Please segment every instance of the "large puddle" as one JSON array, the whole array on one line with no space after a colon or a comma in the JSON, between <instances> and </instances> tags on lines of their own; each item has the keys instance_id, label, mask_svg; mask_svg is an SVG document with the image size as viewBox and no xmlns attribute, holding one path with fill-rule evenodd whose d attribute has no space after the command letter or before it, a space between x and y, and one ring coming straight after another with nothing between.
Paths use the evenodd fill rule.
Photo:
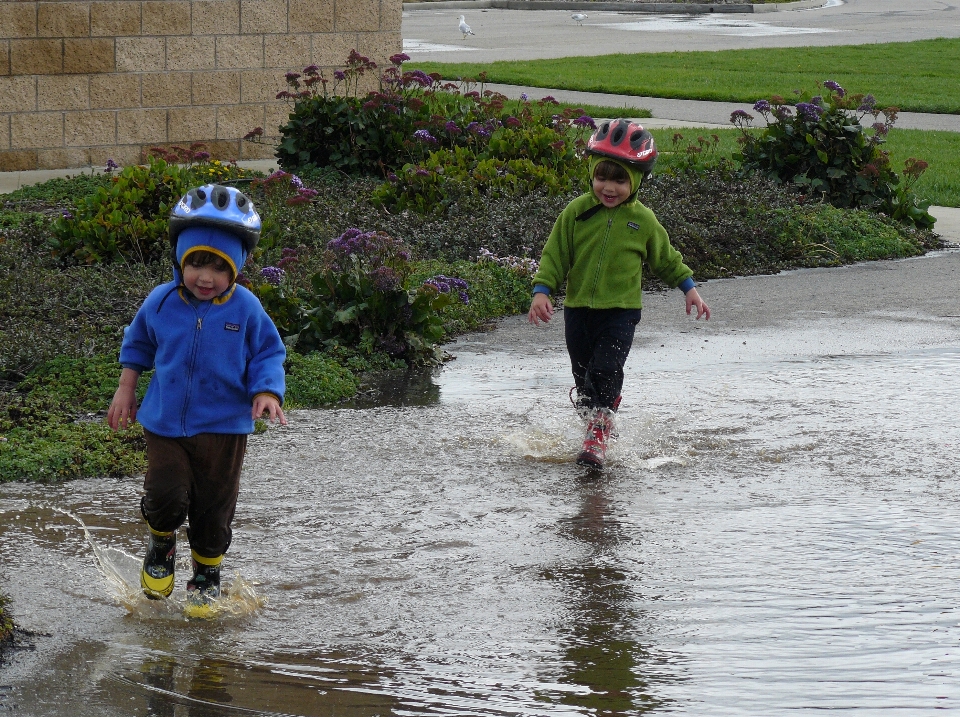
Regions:
<instances>
[{"instance_id":1,"label":"large puddle","mask_svg":"<svg viewBox=\"0 0 960 717\"><path fill-rule=\"evenodd\" d=\"M183 575L169 604L144 601L134 586L144 540L137 479L76 481L62 486L0 485L0 575L25 628L44 633L0 672L0 710L19 715L629 715L672 711L700 715L807 714L815 710L912 715L928 710L957 708L960 697L960 505L956 471L960 434L956 413L960 349L949 347L842 354L746 353L759 334L688 334L683 350L645 336L641 322L609 470L597 478L571 462L581 434L567 400L568 370L556 328L548 335L515 328L466 338L452 348L458 358L380 407L294 412L288 428L251 439L226 574L232 586L223 616L212 622L182 619ZM808 329L830 343L830 323ZM774 333L760 338L773 344L797 338Z\"/></svg>"}]
</instances>

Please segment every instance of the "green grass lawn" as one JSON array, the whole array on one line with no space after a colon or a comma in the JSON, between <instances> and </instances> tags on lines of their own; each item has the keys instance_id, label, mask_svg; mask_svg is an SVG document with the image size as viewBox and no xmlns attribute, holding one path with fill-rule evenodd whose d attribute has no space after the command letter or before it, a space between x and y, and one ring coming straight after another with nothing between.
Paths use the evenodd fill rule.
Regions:
<instances>
[{"instance_id":1,"label":"green grass lawn","mask_svg":"<svg viewBox=\"0 0 960 717\"><path fill-rule=\"evenodd\" d=\"M488 82L607 93L751 103L775 94L790 99L795 88L816 93L816 84L832 78L852 93L873 94L881 107L894 105L905 111L960 114L960 82L956 80L960 59L960 39L941 39L912 42L863 45L614 55L592 58L590 63L579 57L526 61L500 61L487 64L451 63L416 63L416 69L440 73L448 79L476 76L486 70Z\"/></svg>"}]
</instances>

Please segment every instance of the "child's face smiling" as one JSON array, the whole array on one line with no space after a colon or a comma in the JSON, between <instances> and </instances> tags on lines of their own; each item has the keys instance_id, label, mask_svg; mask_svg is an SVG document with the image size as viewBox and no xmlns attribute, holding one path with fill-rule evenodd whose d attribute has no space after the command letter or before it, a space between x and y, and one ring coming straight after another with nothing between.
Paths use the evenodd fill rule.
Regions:
<instances>
[{"instance_id":1,"label":"child's face smiling","mask_svg":"<svg viewBox=\"0 0 960 717\"><path fill-rule=\"evenodd\" d=\"M615 207L624 202L631 195L631 185L629 180L619 181L608 179L604 179L594 176L592 185L594 193L604 206L611 208Z\"/></svg>"},{"instance_id":2,"label":"child's face smiling","mask_svg":"<svg viewBox=\"0 0 960 717\"><path fill-rule=\"evenodd\" d=\"M183 269L183 277L184 285L191 294L199 300L205 301L213 299L225 292L231 284L232 272L227 268L219 268L214 264L208 264L200 267L194 266L188 262Z\"/></svg>"}]
</instances>

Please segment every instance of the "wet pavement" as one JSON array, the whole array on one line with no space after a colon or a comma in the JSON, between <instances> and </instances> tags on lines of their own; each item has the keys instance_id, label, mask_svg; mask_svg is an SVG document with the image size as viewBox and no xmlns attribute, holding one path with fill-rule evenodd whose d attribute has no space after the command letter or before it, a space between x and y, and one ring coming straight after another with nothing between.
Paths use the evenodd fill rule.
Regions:
<instances>
[{"instance_id":1,"label":"wet pavement","mask_svg":"<svg viewBox=\"0 0 960 717\"><path fill-rule=\"evenodd\" d=\"M231 588L220 619L197 623L182 619L183 577L169 603L146 602L133 587L144 540L137 479L76 481L62 486L0 485L0 579L37 646L0 670L0 709L19 715L609 715L776 715L828 711L911 715L958 707L960 548L956 462L960 314L945 297L960 275L960 251L914 259L708 282L701 289L715 311L709 324L685 317L679 293L648 294L631 357L610 468L598 477L572 463L582 431L566 398L570 381L559 321L535 330L513 316L491 332L466 336L448 347L456 359L385 397L379 406L292 412L290 426L251 439L232 545L225 564Z\"/></svg>"}]
</instances>

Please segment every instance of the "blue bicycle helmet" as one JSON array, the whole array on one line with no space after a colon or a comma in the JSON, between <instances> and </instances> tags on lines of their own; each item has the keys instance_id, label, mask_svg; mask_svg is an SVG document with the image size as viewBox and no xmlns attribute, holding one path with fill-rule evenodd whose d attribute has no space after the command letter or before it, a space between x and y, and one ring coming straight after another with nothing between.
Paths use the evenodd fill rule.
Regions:
<instances>
[{"instance_id":1,"label":"blue bicycle helmet","mask_svg":"<svg viewBox=\"0 0 960 717\"><path fill-rule=\"evenodd\" d=\"M209 184L189 190L180 200L171 211L169 222L169 234L173 256L177 255L177 241L180 233L186 229L202 227L221 230L240 238L245 254L252 252L259 240L262 225L261 219L252 202L247 196L235 188L216 184Z\"/></svg>"}]
</instances>

